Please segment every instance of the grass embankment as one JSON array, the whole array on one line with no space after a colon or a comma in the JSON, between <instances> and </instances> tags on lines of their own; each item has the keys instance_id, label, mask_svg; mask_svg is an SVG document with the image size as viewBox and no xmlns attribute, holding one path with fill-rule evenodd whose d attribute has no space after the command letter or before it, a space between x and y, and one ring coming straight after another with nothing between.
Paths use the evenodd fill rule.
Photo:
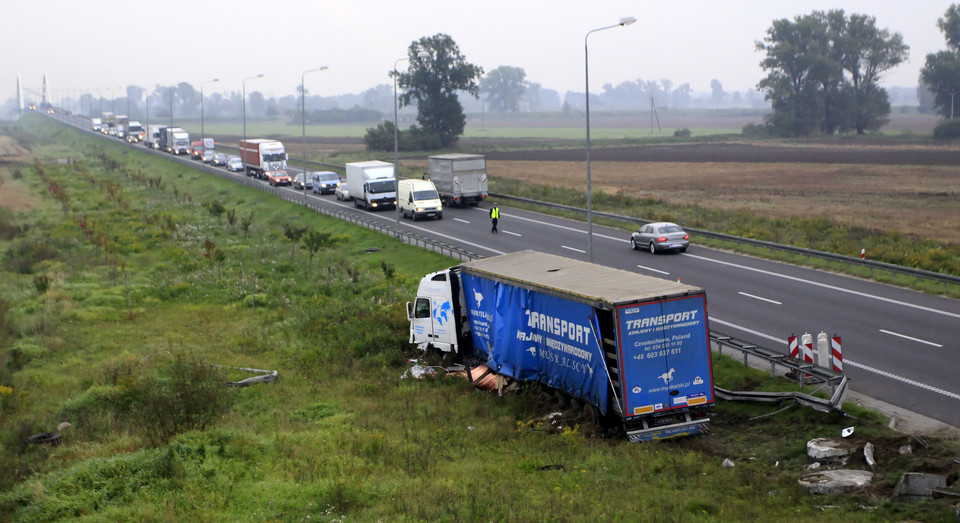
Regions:
<instances>
[{"instance_id":1,"label":"grass embankment","mask_svg":"<svg viewBox=\"0 0 960 523\"><path fill-rule=\"evenodd\" d=\"M947 501L895 504L888 498L902 471L949 471L950 458L960 451L957 442L930 438L931 448L900 456L895 449L910 438L888 431L880 418L852 406L853 419L795 408L769 416L777 407L719 403L711 435L663 443L638 444L592 437L565 415L559 426L540 420L544 400L533 387L502 397L478 393L462 378L401 379L410 352L404 308L420 276L452 261L272 198L259 192L35 118L26 119L19 133L37 161L7 168L1 190L22 192L34 200L27 211L0 213L0 271L0 442L0 515L11 521L88 520L560 520L645 520L710 521L950 519L954 511ZM808 438L837 435L844 426L857 425L856 440L877 445L876 485L868 492L845 496L810 496L795 484L807 465L804 450ZM719 385L732 389L785 386L728 359L717 359L714 370ZM221 383L248 375L208 364L279 370L278 382L242 388L224 388ZM25 438L67 421L60 446L30 445ZM314 257L289 238L290 225L312 231L318 247ZM724 457L735 461L733 469L720 466ZM55 159L68 157L79 163L60 164Z\"/></svg>"}]
</instances>

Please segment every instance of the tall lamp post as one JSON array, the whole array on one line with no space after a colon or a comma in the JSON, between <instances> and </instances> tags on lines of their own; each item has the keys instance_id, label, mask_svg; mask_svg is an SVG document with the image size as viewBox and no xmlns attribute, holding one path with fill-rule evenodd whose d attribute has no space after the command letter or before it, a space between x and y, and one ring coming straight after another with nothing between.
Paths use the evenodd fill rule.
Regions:
<instances>
[{"instance_id":1,"label":"tall lamp post","mask_svg":"<svg viewBox=\"0 0 960 523\"><path fill-rule=\"evenodd\" d=\"M618 24L598 28L587 32L584 38L585 52L585 73L586 95L586 150L587 210L588 234L587 238L588 258L591 264L594 260L592 238L592 211L590 147L590 129L589 88L588 37L593 33L599 31L617 27L629 25L637 21L635 17L623 17Z\"/></svg>"},{"instance_id":2,"label":"tall lamp post","mask_svg":"<svg viewBox=\"0 0 960 523\"><path fill-rule=\"evenodd\" d=\"M307 197L307 192L306 188L307 174L306 146L305 133L305 85L304 80L307 73L323 71L327 70L328 66L322 66L320 67L304 71L301 76L301 98L302 120L302 150L303 158L302 177L304 197L304 202L306 205Z\"/></svg>"},{"instance_id":3,"label":"tall lamp post","mask_svg":"<svg viewBox=\"0 0 960 523\"><path fill-rule=\"evenodd\" d=\"M201 102L201 136L202 150L206 151L205 150L205 139L204 116L204 98L203 87L205 84L219 82L218 78L205 82L201 82L200 86L201 86L200 92L201 96L200 98Z\"/></svg>"},{"instance_id":4,"label":"tall lamp post","mask_svg":"<svg viewBox=\"0 0 960 523\"><path fill-rule=\"evenodd\" d=\"M240 153L241 158L245 157L244 156L244 149L246 141L246 129L245 106L246 97L245 92L245 85L247 80L261 78L265 75L261 73L254 76L249 77L242 79L242 110L243 132L243 141L241 142Z\"/></svg>"},{"instance_id":5,"label":"tall lamp post","mask_svg":"<svg viewBox=\"0 0 960 523\"><path fill-rule=\"evenodd\" d=\"M405 60L409 60L409 57L404 57L396 60L393 70L394 84L394 137L395 141L394 146L394 152L395 178L399 179L399 167L398 144L398 99L397 95L398 73L397 68L400 62ZM430 53L424 50L420 50L417 54L417 58L424 59L431 57ZM401 213L398 199L397 206L397 216L395 217L399 226Z\"/></svg>"}]
</instances>

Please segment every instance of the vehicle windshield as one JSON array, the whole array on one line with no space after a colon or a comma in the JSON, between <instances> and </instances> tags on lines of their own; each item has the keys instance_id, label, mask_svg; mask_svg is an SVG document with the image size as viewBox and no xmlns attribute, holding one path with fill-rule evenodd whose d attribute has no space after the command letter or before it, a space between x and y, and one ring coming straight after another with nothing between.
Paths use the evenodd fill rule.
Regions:
<instances>
[{"instance_id":1,"label":"vehicle windshield","mask_svg":"<svg viewBox=\"0 0 960 523\"><path fill-rule=\"evenodd\" d=\"M322 181L339 181L339 176L335 173L319 173L316 178L317 180Z\"/></svg>"},{"instance_id":2,"label":"vehicle windshield","mask_svg":"<svg viewBox=\"0 0 960 523\"><path fill-rule=\"evenodd\" d=\"M683 231L681 227L674 225L666 226L659 228L659 232L664 234L669 233L682 233Z\"/></svg>"},{"instance_id":3,"label":"vehicle windshield","mask_svg":"<svg viewBox=\"0 0 960 523\"><path fill-rule=\"evenodd\" d=\"M414 199L419 201L420 200L434 200L439 199L438 191L431 189L428 190L414 191Z\"/></svg>"},{"instance_id":4,"label":"vehicle windshield","mask_svg":"<svg viewBox=\"0 0 960 523\"><path fill-rule=\"evenodd\" d=\"M391 192L396 190L396 180L383 180L381 181L373 181L369 183L368 187L369 193L380 193Z\"/></svg>"},{"instance_id":5,"label":"vehicle windshield","mask_svg":"<svg viewBox=\"0 0 960 523\"><path fill-rule=\"evenodd\" d=\"M263 155L264 161L273 162L278 161L282 161L286 160L285 153L268 153Z\"/></svg>"}]
</instances>

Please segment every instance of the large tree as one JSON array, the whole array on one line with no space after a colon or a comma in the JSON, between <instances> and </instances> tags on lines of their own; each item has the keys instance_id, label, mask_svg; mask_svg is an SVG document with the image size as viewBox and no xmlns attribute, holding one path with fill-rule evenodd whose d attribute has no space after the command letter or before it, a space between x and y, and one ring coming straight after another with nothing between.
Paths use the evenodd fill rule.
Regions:
<instances>
[{"instance_id":1,"label":"large tree","mask_svg":"<svg viewBox=\"0 0 960 523\"><path fill-rule=\"evenodd\" d=\"M886 91L879 87L880 74L902 63L907 57L909 48L903 42L902 35L877 28L875 18L857 14L847 17L843 10L832 10L826 13L818 11L789 20L775 20L763 41L756 43L757 49L767 54L760 66L769 73L758 85L772 105L774 112L766 119L780 134L796 136L817 133L849 132L854 130L859 134L876 130L886 122L890 109Z\"/></svg>"},{"instance_id":2,"label":"large tree","mask_svg":"<svg viewBox=\"0 0 960 523\"><path fill-rule=\"evenodd\" d=\"M527 88L526 74L523 68L508 66L499 66L488 73L480 82L480 91L486 94L484 101L488 104L491 111L500 112L519 112L519 102Z\"/></svg>"},{"instance_id":3,"label":"large tree","mask_svg":"<svg viewBox=\"0 0 960 523\"><path fill-rule=\"evenodd\" d=\"M398 86L405 91L399 98L400 106L406 106L416 100L418 108L418 120L424 132L437 138L443 148L455 144L464 130L467 121L457 95L457 91L464 91L479 100L479 78L484 74L481 67L468 63L451 36L442 33L429 37L423 37L411 44L408 50L410 64L408 72L398 73ZM429 57L420 57L422 51L429 53Z\"/></svg>"},{"instance_id":4,"label":"large tree","mask_svg":"<svg viewBox=\"0 0 960 523\"><path fill-rule=\"evenodd\" d=\"M960 102L960 99L955 100L956 95L960 95L960 7L956 4L952 4L946 11L944 17L937 21L938 27L944 34L948 50L927 54L924 67L920 71L921 89L929 90L933 95L933 109L943 118L952 118L954 114L954 102Z\"/></svg>"}]
</instances>

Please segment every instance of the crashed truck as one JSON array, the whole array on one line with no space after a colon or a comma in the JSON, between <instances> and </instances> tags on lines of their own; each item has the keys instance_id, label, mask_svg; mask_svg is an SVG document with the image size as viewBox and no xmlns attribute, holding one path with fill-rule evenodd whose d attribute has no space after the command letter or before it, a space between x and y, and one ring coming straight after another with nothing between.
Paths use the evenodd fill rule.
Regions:
<instances>
[{"instance_id":1,"label":"crashed truck","mask_svg":"<svg viewBox=\"0 0 960 523\"><path fill-rule=\"evenodd\" d=\"M632 442L700 434L709 430L709 413L715 404L705 291L698 287L544 253L527 250L469 262L424 276L421 280L415 301L407 303L411 342L424 351L435 350L447 357L477 357L494 373L513 380L537 382L582 403L584 414L606 428L621 427Z\"/></svg>"}]
</instances>

